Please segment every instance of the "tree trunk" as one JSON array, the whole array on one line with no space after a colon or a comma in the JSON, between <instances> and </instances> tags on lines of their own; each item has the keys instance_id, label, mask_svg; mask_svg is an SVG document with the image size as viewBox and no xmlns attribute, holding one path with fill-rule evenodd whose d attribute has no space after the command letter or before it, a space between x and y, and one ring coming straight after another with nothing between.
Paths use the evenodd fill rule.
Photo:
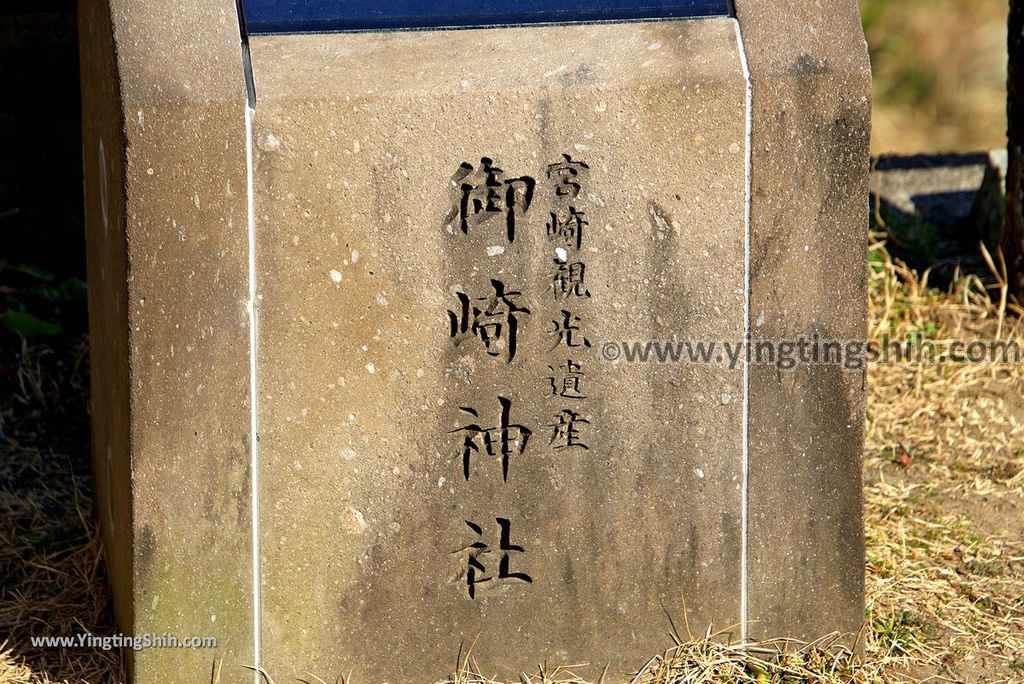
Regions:
<instances>
[{"instance_id":1,"label":"tree trunk","mask_svg":"<svg viewBox=\"0 0 1024 684\"><path fill-rule=\"evenodd\" d=\"M1024 198L1024 0L1010 0L1008 47L1009 58L1007 111L1008 115L1008 146L1009 162L1006 184L1007 210L1003 248L1009 271L1010 286L1018 301L1024 301L1021 297L1024 249L1024 216L1021 211Z\"/></svg>"}]
</instances>

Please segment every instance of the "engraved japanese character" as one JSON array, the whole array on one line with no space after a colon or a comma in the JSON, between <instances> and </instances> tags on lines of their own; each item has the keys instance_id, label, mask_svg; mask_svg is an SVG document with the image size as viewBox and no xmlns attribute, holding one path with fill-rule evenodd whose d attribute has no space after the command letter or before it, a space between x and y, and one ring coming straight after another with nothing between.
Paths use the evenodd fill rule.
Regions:
<instances>
[{"instance_id":1,"label":"engraved japanese character","mask_svg":"<svg viewBox=\"0 0 1024 684\"><path fill-rule=\"evenodd\" d=\"M468 564L466 575L468 594L471 599L475 598L476 592L476 585L490 581L495 578L482 574L487 571L481 559L484 554L489 553L489 546L483 539L483 529L480 525L467 520L465 524L478 536L478 540L464 548L469 551ZM499 563L497 580L509 579L521 581L527 583L532 583L533 579L526 573L511 571L510 553L523 553L525 548L511 543L511 523L508 519L499 517L495 519L499 527L500 533L498 550L502 553Z\"/></svg>"},{"instance_id":2,"label":"engraved japanese character","mask_svg":"<svg viewBox=\"0 0 1024 684\"><path fill-rule=\"evenodd\" d=\"M549 382L552 396L570 399L585 399L581 386L583 377L582 366L569 358L566 363L556 367L549 365L548 367L552 374L547 378Z\"/></svg>"},{"instance_id":3,"label":"engraved japanese character","mask_svg":"<svg viewBox=\"0 0 1024 684\"><path fill-rule=\"evenodd\" d=\"M585 279L586 267L583 262L567 262L556 258L554 262L556 266L556 270L552 277L552 288L556 299L570 296L589 298L591 293L585 288Z\"/></svg>"},{"instance_id":4,"label":"engraved japanese character","mask_svg":"<svg viewBox=\"0 0 1024 684\"><path fill-rule=\"evenodd\" d=\"M590 224L584 219L585 212L578 210L574 207L568 207L565 212L557 211L550 212L550 219L546 224L546 233L549 240L579 250L581 246L584 227Z\"/></svg>"},{"instance_id":5,"label":"engraved japanese character","mask_svg":"<svg viewBox=\"0 0 1024 684\"><path fill-rule=\"evenodd\" d=\"M560 319L552 320L548 332L558 337L550 349L553 349L563 343L569 348L591 347L591 343L580 331L579 323L581 318L566 310L562 310Z\"/></svg>"},{"instance_id":6,"label":"engraved japanese character","mask_svg":"<svg viewBox=\"0 0 1024 684\"><path fill-rule=\"evenodd\" d=\"M505 214L506 239L510 244L514 242L517 217L527 212L532 202L536 181L528 176L506 179L503 170L497 167L491 158L481 157L479 169L466 162L462 163L452 180L459 192L457 206L450 215L450 219L457 215L461 232L468 235L470 225L480 223L495 215Z\"/></svg>"},{"instance_id":7,"label":"engraved japanese character","mask_svg":"<svg viewBox=\"0 0 1024 684\"><path fill-rule=\"evenodd\" d=\"M580 424L587 424L591 422L574 411L565 409L553 417L552 423L547 426L551 428L549 443L556 449L577 447L585 450L590 448L580 440Z\"/></svg>"},{"instance_id":8,"label":"engraved japanese character","mask_svg":"<svg viewBox=\"0 0 1024 684\"><path fill-rule=\"evenodd\" d=\"M464 434L461 453L465 480L469 481L471 460L474 453L500 458L503 482L508 482L509 461L512 455L522 455L525 451L532 431L524 426L510 422L511 407L512 403L510 399L498 396L498 401L501 408L498 426L483 427L477 423L471 423L450 432ZM458 407L461 411L479 419L479 412L471 407Z\"/></svg>"},{"instance_id":9,"label":"engraved japanese character","mask_svg":"<svg viewBox=\"0 0 1024 684\"><path fill-rule=\"evenodd\" d=\"M514 359L517 349L517 335L520 322L519 315L530 315L530 310L517 304L514 298L521 296L521 292L508 290L502 281L491 279L493 293L488 296L472 299L463 292L455 293L460 303L457 311L448 310L450 337L456 340L456 345L469 334L481 340L487 355L499 357L504 349L508 364Z\"/></svg>"},{"instance_id":10,"label":"engraved japanese character","mask_svg":"<svg viewBox=\"0 0 1024 684\"><path fill-rule=\"evenodd\" d=\"M557 197L566 197L570 199L576 198L581 190L580 181L584 173L590 168L586 163L579 161L574 161L570 155L562 153L562 160L547 166L546 174L548 179L556 180L555 193Z\"/></svg>"}]
</instances>

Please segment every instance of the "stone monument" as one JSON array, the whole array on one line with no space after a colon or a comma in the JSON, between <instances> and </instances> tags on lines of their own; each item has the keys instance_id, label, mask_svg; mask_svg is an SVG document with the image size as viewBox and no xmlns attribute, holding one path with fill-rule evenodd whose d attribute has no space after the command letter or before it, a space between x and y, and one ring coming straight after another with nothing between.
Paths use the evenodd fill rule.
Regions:
<instances>
[{"instance_id":1,"label":"stone monument","mask_svg":"<svg viewBox=\"0 0 1024 684\"><path fill-rule=\"evenodd\" d=\"M485 672L512 676L545 660L617 682L669 644L670 623L724 631L722 639L817 638L836 631L852 642L863 621L861 466L864 373L813 363L788 370L752 363L631 363L620 356L630 340L863 340L866 326L865 268L870 74L855 1L742 0L669 3L653 15L575 10L486 26L488 3L443 15L278 16L267 2L220 0L82 2L81 27L97 510L124 632L217 636L217 650L148 649L132 654L133 681L197 681L218 664L221 681L250 681L259 667L278 680L354 672L359 681L428 682L444 676L468 647ZM459 30L402 30L452 24Z\"/></svg>"}]
</instances>

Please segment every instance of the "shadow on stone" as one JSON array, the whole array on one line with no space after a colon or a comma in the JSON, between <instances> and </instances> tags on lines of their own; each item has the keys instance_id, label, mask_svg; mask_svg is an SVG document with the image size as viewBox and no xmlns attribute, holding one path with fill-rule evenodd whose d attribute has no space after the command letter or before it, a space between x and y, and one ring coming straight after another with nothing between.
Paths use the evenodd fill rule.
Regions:
<instances>
[{"instance_id":1,"label":"shadow on stone","mask_svg":"<svg viewBox=\"0 0 1024 684\"><path fill-rule=\"evenodd\" d=\"M940 286L945 286L957 271L975 273L983 277L991 275L981 255L979 243L983 243L997 260L1003 233L1006 151L996 150L989 153L942 155L881 156L874 161L871 189L872 228L887 231L892 255L918 270L932 269L932 282Z\"/></svg>"}]
</instances>

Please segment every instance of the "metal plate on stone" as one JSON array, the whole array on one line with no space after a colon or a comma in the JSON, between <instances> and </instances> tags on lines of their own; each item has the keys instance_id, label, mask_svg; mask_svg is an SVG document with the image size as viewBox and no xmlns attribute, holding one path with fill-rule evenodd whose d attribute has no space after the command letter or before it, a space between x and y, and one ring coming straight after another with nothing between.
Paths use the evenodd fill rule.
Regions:
<instances>
[{"instance_id":1,"label":"metal plate on stone","mask_svg":"<svg viewBox=\"0 0 1024 684\"><path fill-rule=\"evenodd\" d=\"M526 24L568 23L656 19L674 19L730 15L730 0L565 0L555 3L545 0L522 0L512 3L495 0L390 0L375 3L359 2L352 0L242 0L247 32L254 34L459 27L504 26Z\"/></svg>"}]
</instances>

